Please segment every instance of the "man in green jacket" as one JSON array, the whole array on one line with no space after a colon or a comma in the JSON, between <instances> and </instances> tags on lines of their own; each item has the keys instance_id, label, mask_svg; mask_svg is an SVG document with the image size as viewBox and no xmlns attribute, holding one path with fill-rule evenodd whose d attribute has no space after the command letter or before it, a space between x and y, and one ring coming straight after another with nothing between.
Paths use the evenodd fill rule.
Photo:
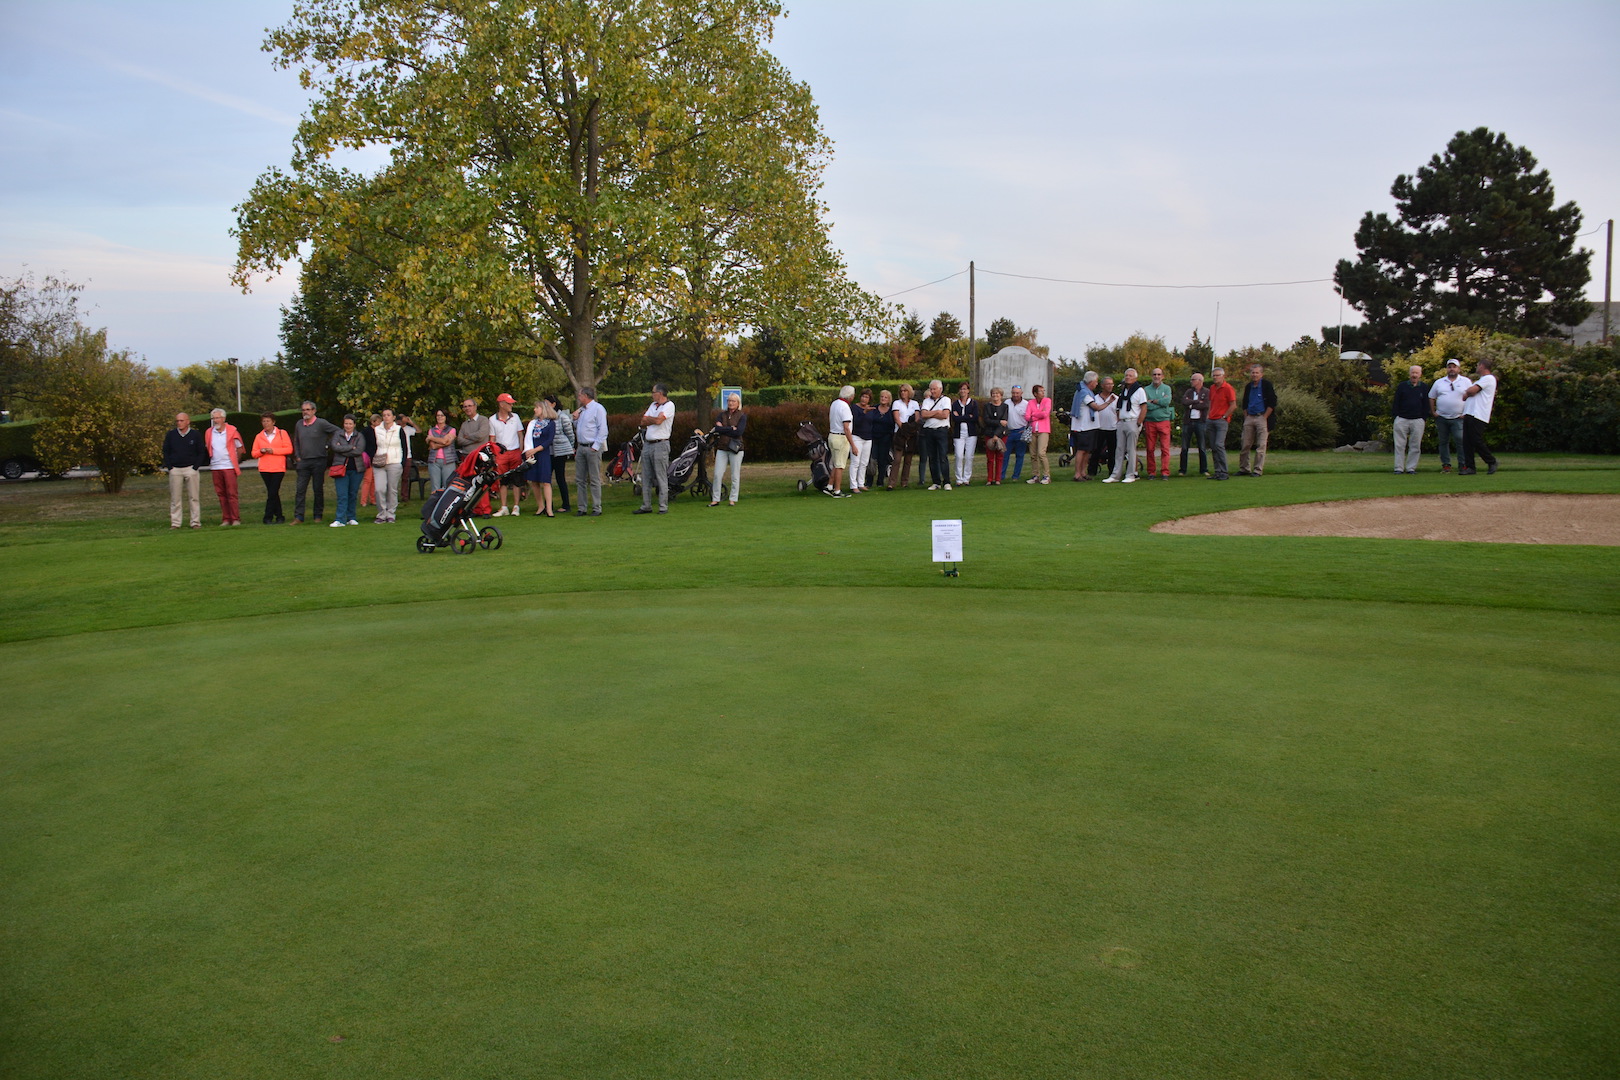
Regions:
<instances>
[{"instance_id":1,"label":"man in green jacket","mask_svg":"<svg viewBox=\"0 0 1620 1080\"><path fill-rule=\"evenodd\" d=\"M1160 468L1159 479L1169 480L1170 474L1171 431L1174 417L1174 408L1171 387L1165 383L1163 368L1155 368L1151 374L1151 382L1145 389L1147 397L1145 428L1147 449L1146 477L1152 479L1155 473L1155 449Z\"/></svg>"}]
</instances>

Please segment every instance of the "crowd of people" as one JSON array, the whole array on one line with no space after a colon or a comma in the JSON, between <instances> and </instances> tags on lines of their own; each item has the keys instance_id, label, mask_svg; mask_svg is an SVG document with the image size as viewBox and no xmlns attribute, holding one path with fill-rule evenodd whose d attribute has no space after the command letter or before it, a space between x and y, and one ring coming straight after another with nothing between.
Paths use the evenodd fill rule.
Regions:
<instances>
[{"instance_id":1,"label":"crowd of people","mask_svg":"<svg viewBox=\"0 0 1620 1080\"><path fill-rule=\"evenodd\" d=\"M1178 398L1158 367L1145 383L1129 368L1120 380L1086 371L1066 411L1057 409L1042 385L993 387L983 402L965 382L948 398L941 380L932 380L919 400L910 384L901 384L898 395L844 386L828 410L830 478L824 490L833 497L912 486L912 462L916 459L916 486L932 491L1012 480L1048 486L1052 481L1050 441L1054 423L1067 423L1074 482L1130 483L1172 477L1172 427L1180 410L1179 476L1188 476L1191 451L1197 451L1197 475L1221 482L1229 478L1226 440L1231 423L1242 423L1237 476L1262 477L1277 409L1276 390L1256 363L1241 386L1228 382L1222 367L1194 374ZM536 400L530 420L517 417L513 395L499 394L495 414L485 417L472 397L462 401L459 425L438 408L425 435L406 417L385 408L363 425L353 413L332 424L307 400L289 432L268 412L250 445L218 408L200 431L182 411L163 441L163 465L169 476L171 528L181 529L188 504L191 528L201 528L200 473L209 470L225 526L241 525L239 481L244 454L255 461L265 490L264 524L286 522L280 487L288 470L296 475L292 524L324 520L326 478L335 486L334 528L357 525L360 506L375 504L374 523L393 524L419 462L425 460L431 491L448 486L464 457L491 444L502 476L522 475L535 516L571 512L567 462L576 462L574 515L602 515L602 459L608 445L608 418L593 389L585 387L574 410L564 409L555 394ZM1425 424L1436 422L1443 472L1451 472L1454 447L1460 475L1475 474L1477 460L1498 471L1485 438L1497 385L1487 360L1470 380L1452 358L1443 377L1428 384L1417 365L1392 394L1396 474L1417 473ZM661 383L640 418L642 501L633 514L667 513L669 453L676 408ZM716 456L711 506L738 504L748 419L737 394L729 394L711 432ZM524 484L498 483L492 517L522 514ZM977 450L983 445L985 473L977 476Z\"/></svg>"}]
</instances>

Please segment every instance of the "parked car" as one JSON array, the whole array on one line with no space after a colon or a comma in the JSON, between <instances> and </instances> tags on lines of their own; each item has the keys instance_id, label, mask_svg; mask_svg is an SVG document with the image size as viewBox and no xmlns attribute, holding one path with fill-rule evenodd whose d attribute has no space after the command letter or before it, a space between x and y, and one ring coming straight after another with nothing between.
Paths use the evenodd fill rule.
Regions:
<instances>
[{"instance_id":1,"label":"parked car","mask_svg":"<svg viewBox=\"0 0 1620 1080\"><path fill-rule=\"evenodd\" d=\"M35 453L34 438L39 421L30 420L0 424L0 475L9 480L17 480L30 473L36 473L44 479L54 476Z\"/></svg>"}]
</instances>

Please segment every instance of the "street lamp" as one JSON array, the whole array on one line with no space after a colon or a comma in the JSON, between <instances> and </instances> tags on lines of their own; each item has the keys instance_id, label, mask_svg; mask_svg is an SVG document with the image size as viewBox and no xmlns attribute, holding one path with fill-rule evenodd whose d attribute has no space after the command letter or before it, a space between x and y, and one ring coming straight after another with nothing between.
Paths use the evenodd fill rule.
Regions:
<instances>
[{"instance_id":1,"label":"street lamp","mask_svg":"<svg viewBox=\"0 0 1620 1080\"><path fill-rule=\"evenodd\" d=\"M236 383L237 413L243 412L241 390L240 361L234 357L227 358L228 362L235 369L236 377Z\"/></svg>"}]
</instances>

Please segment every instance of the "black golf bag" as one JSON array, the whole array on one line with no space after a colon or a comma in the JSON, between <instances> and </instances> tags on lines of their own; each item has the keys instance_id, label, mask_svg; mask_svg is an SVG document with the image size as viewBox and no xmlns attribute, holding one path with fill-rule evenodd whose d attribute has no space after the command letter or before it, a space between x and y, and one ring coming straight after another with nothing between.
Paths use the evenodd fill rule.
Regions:
<instances>
[{"instance_id":1,"label":"black golf bag","mask_svg":"<svg viewBox=\"0 0 1620 1080\"><path fill-rule=\"evenodd\" d=\"M818 491L827 492L830 486L831 473L829 460L830 450L827 444L813 424L807 421L800 426L796 436L806 447L806 452L810 462L811 479L808 483L803 480L799 481L798 488L801 492L812 486Z\"/></svg>"},{"instance_id":2,"label":"black golf bag","mask_svg":"<svg viewBox=\"0 0 1620 1080\"><path fill-rule=\"evenodd\" d=\"M694 478L706 481L706 471L702 467L708 447L708 436L701 432L695 432L683 448L680 454L670 461L667 473L668 490L671 495L680 494ZM707 491L699 491L694 485L694 495L707 495ZM708 487L705 481L702 486Z\"/></svg>"},{"instance_id":3,"label":"black golf bag","mask_svg":"<svg viewBox=\"0 0 1620 1080\"><path fill-rule=\"evenodd\" d=\"M475 478L453 477L446 487L432 493L423 505L421 532L426 541L434 547L445 545L447 536L457 528L463 518L468 516L482 489Z\"/></svg>"}]
</instances>

